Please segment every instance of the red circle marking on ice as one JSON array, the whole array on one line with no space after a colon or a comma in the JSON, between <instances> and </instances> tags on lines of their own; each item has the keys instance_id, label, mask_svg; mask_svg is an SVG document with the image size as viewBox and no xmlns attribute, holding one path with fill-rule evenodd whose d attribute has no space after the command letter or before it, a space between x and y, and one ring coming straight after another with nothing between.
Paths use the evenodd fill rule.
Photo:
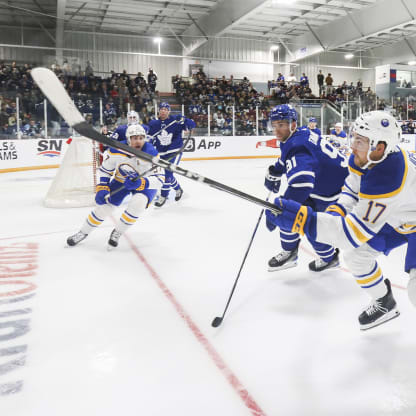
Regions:
<instances>
[{"instance_id":1,"label":"red circle marking on ice","mask_svg":"<svg viewBox=\"0 0 416 416\"><path fill-rule=\"evenodd\" d=\"M28 286L22 289L1 293L0 291L0 297L5 297L21 295L32 291L36 289L38 287L33 283L19 280L16 280L12 281L0 281L0 285L13 285L11 284L20 285L24 285Z\"/></svg>"}]
</instances>

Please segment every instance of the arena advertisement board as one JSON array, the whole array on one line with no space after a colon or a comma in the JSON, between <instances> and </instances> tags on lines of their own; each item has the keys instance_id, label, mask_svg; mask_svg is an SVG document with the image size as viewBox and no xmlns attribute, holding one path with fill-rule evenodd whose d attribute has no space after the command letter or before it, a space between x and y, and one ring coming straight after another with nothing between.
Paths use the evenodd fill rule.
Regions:
<instances>
[{"instance_id":1,"label":"arena advertisement board","mask_svg":"<svg viewBox=\"0 0 416 416\"><path fill-rule=\"evenodd\" d=\"M204 160L250 158L272 158L280 156L278 145L272 136L195 136L188 141L182 160ZM0 140L0 173L22 170L50 168L58 168L68 147L66 139L53 139L4 140ZM401 146L410 151L416 151L416 134L404 134Z\"/></svg>"},{"instance_id":2,"label":"arena advertisement board","mask_svg":"<svg viewBox=\"0 0 416 416\"><path fill-rule=\"evenodd\" d=\"M280 150L278 149L259 144L274 138L271 136L212 136L208 137L204 136L197 136L190 139L187 143L182 160L187 160L233 158L260 158L275 157L280 154Z\"/></svg>"},{"instance_id":3,"label":"arena advertisement board","mask_svg":"<svg viewBox=\"0 0 416 416\"><path fill-rule=\"evenodd\" d=\"M43 168L58 167L67 148L66 139L25 139L23 140L0 140L0 173L16 170L36 169Z\"/></svg>"}]
</instances>

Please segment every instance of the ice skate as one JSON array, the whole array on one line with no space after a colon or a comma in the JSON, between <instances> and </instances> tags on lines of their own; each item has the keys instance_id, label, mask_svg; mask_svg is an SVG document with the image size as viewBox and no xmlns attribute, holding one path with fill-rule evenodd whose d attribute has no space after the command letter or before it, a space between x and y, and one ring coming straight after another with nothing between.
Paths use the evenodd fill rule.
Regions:
<instances>
[{"instance_id":1,"label":"ice skate","mask_svg":"<svg viewBox=\"0 0 416 416\"><path fill-rule=\"evenodd\" d=\"M121 236L123 234L115 229L113 229L113 230L108 241L108 250L110 251L117 247L118 245L119 239Z\"/></svg>"},{"instance_id":2,"label":"ice skate","mask_svg":"<svg viewBox=\"0 0 416 416\"><path fill-rule=\"evenodd\" d=\"M297 266L298 252L298 248L290 251L283 250L275 256L270 259L268 263L269 268L267 269L270 271L277 271L295 267Z\"/></svg>"},{"instance_id":3,"label":"ice skate","mask_svg":"<svg viewBox=\"0 0 416 416\"><path fill-rule=\"evenodd\" d=\"M182 188L180 188L176 190L176 192L175 201L179 201L181 198L183 194L183 192Z\"/></svg>"},{"instance_id":4,"label":"ice skate","mask_svg":"<svg viewBox=\"0 0 416 416\"><path fill-rule=\"evenodd\" d=\"M167 198L162 196L159 196L158 200L156 201L154 205L159 208L163 206L166 202Z\"/></svg>"},{"instance_id":5,"label":"ice skate","mask_svg":"<svg viewBox=\"0 0 416 416\"><path fill-rule=\"evenodd\" d=\"M380 298L372 301L372 303L361 313L359 317L360 329L364 330L372 328L399 316L400 312L397 310L396 303L392 293L390 281L386 278L384 282L388 290L387 294Z\"/></svg>"},{"instance_id":6,"label":"ice skate","mask_svg":"<svg viewBox=\"0 0 416 416\"><path fill-rule=\"evenodd\" d=\"M76 245L85 239L88 235L89 234L86 234L81 231L80 231L75 234L67 238L67 245L70 246L74 246Z\"/></svg>"},{"instance_id":7,"label":"ice skate","mask_svg":"<svg viewBox=\"0 0 416 416\"><path fill-rule=\"evenodd\" d=\"M335 268L339 267L339 249L337 248L336 247L335 252L333 258L328 262L326 262L320 258L317 259L309 263L309 269L312 271L316 272L320 272L328 269Z\"/></svg>"}]
</instances>

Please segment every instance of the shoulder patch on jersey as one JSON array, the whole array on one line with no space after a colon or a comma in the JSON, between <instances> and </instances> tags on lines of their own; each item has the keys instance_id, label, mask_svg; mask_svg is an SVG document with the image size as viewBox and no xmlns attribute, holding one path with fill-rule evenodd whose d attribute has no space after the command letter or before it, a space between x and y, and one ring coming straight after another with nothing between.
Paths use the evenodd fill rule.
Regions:
<instances>
[{"instance_id":1,"label":"shoulder patch on jersey","mask_svg":"<svg viewBox=\"0 0 416 416\"><path fill-rule=\"evenodd\" d=\"M363 176L360 190L359 197L367 199L375 199L392 197L400 193L404 186L407 177L408 169L408 163L407 158L403 149L399 149L402 151L390 154L385 160L368 170L367 174Z\"/></svg>"},{"instance_id":2,"label":"shoulder patch on jersey","mask_svg":"<svg viewBox=\"0 0 416 416\"><path fill-rule=\"evenodd\" d=\"M114 148L109 148L108 151L109 154L112 155L119 155L127 157L129 157L129 155L125 153L121 150Z\"/></svg>"},{"instance_id":3,"label":"shoulder patch on jersey","mask_svg":"<svg viewBox=\"0 0 416 416\"><path fill-rule=\"evenodd\" d=\"M359 176L361 176L367 172L367 170L362 169L355 164L354 160L354 156L355 155L351 154L348 161L348 168L349 172L357 174Z\"/></svg>"}]
</instances>

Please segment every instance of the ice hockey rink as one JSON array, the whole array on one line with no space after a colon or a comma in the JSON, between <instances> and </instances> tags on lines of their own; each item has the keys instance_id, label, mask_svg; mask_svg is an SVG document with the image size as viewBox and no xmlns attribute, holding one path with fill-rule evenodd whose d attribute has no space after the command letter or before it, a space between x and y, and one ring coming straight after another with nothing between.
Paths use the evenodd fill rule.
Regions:
<instances>
[{"instance_id":1,"label":"ice hockey rink","mask_svg":"<svg viewBox=\"0 0 416 416\"><path fill-rule=\"evenodd\" d=\"M407 277L403 270L404 249L395 250L389 257L379 257L385 273L394 284L393 291L401 312L399 318L365 332L359 330L357 316L369 301L345 268L316 274L308 271L307 265L314 257L309 244L302 243L298 268L273 273L267 272L267 260L279 251L278 232L269 233L262 220L226 316L220 328L210 326L214 316L221 316L261 210L251 203L184 178L179 179L185 191L183 199L159 209L151 207L143 218L123 237L117 250L108 253L105 246L115 221L109 219L77 247L66 248L65 238L78 230L90 208L57 209L45 208L42 203L56 169L1 174L0 179L1 210L0 230L0 416L71 416L75 415L224 416L327 416L338 415L395 416L414 415L416 411L415 310L408 301L406 291ZM268 195L262 181L269 160L254 160L182 162L182 166L262 198Z\"/></svg>"}]
</instances>

